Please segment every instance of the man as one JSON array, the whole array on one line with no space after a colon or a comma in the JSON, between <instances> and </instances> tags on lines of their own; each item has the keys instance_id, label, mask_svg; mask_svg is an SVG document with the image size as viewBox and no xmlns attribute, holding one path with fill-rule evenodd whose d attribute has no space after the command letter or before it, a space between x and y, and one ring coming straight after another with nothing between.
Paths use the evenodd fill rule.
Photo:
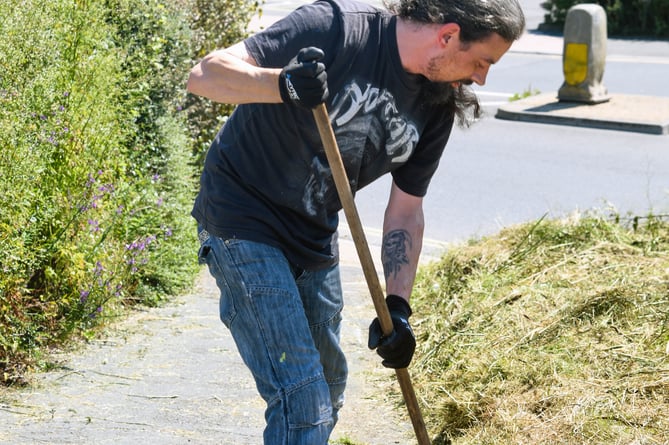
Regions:
<instances>
[{"instance_id":1,"label":"man","mask_svg":"<svg viewBox=\"0 0 669 445\"><path fill-rule=\"evenodd\" d=\"M243 359L253 374L258 390L267 403L264 444L326 444L342 405L347 373L346 361L339 346L342 295L337 258L337 231L339 202L311 109L325 101L353 192L388 172L394 177L383 225L384 234L383 259L388 305L395 329L391 337L382 337L377 319L370 325L369 346L382 357L384 366L398 369L409 365L416 345L408 319L411 313L409 302L422 243L423 223L422 201L457 116L464 121L479 114L478 101L465 85L484 84L490 66L497 62L524 30L524 16L516 0L401 0L386 12L351 0L323 0L301 7L268 29L226 49L212 52L192 69L187 90L218 102L240 104L211 145L207 156L193 213L200 226L200 259L207 264L221 291L220 317L233 336Z\"/></svg>"}]
</instances>

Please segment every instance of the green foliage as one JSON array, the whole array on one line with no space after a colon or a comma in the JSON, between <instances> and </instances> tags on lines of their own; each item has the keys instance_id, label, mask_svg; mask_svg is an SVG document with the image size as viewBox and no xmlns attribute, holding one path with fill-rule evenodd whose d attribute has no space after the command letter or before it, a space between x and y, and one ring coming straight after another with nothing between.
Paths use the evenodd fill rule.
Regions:
<instances>
[{"instance_id":1,"label":"green foliage","mask_svg":"<svg viewBox=\"0 0 669 445\"><path fill-rule=\"evenodd\" d=\"M116 235L126 240L126 261L132 263L131 272L136 275L132 289L132 298L154 305L165 294L171 293L184 286L193 269L192 259L194 229L188 216L192 202L194 186L194 169L190 154L186 115L181 111L180 100L183 95L185 80L191 65L192 33L189 27L188 10L178 5L170 5L157 0L106 0L107 20L114 28L113 38L118 47L123 48L121 65L124 77L119 85L124 102L132 109L132 123L125 127L130 129L122 143L127 164L125 176L132 179L138 192L127 197L122 205L126 215L119 219L114 230ZM162 240L160 248L154 247Z\"/></svg>"},{"instance_id":2,"label":"green foliage","mask_svg":"<svg viewBox=\"0 0 669 445\"><path fill-rule=\"evenodd\" d=\"M117 66L118 52L108 37L99 6L94 3L11 1L2 5L0 31L3 35L0 62L2 102L0 109L0 206L3 210L0 217L0 333L0 364L5 372L4 380L12 380L12 372L7 371L17 356L29 353L31 349L59 338L88 319L82 313L96 314L97 306L79 304L82 283L93 280L95 262L90 254L96 244L93 227L84 216L88 190L84 186L91 171L105 171L109 180L123 168L118 143L124 132L122 124L126 118L119 106L116 84L119 73Z\"/></svg>"},{"instance_id":3,"label":"green foliage","mask_svg":"<svg viewBox=\"0 0 669 445\"><path fill-rule=\"evenodd\" d=\"M240 0L183 0L188 2L191 13L190 19L193 32L193 52L195 60L198 61L207 54L216 49L228 47L248 36L246 28L249 22L254 15L260 12L258 1ZM185 104L184 108L188 114L189 127L194 144L193 151L197 159L198 165L202 164L206 151L224 122L234 109L232 105L215 103L195 95L189 95L185 97Z\"/></svg>"},{"instance_id":4,"label":"green foliage","mask_svg":"<svg viewBox=\"0 0 669 445\"><path fill-rule=\"evenodd\" d=\"M632 219L587 217L566 221L541 221L503 230L499 235L451 249L441 261L421 270L414 295L414 327L419 338L417 354L413 362L416 390L426 407L425 413L429 429L437 432L436 444L524 443L532 444L662 443L669 432L668 412L669 375L669 222L656 216Z\"/></svg>"},{"instance_id":5,"label":"green foliage","mask_svg":"<svg viewBox=\"0 0 669 445\"><path fill-rule=\"evenodd\" d=\"M669 0L599 0L595 2L602 6L606 10L608 33L612 36L641 36L665 38L669 36ZM544 24L562 29L569 9L576 4L592 2L577 0L547 0L540 5L547 11Z\"/></svg>"},{"instance_id":6,"label":"green foliage","mask_svg":"<svg viewBox=\"0 0 669 445\"><path fill-rule=\"evenodd\" d=\"M182 110L186 95L184 87L190 66L208 49L240 40L257 3L183 0L164 2L156 0L5 0L0 5L0 146L0 380L6 383L20 382L27 367L43 347L61 343L75 335L85 335L128 303L154 304L190 284L197 269L195 228L190 212L195 190L197 168L192 149L194 137L190 131L201 126L204 134L220 123L209 105L192 106L187 113Z\"/></svg>"}]
</instances>

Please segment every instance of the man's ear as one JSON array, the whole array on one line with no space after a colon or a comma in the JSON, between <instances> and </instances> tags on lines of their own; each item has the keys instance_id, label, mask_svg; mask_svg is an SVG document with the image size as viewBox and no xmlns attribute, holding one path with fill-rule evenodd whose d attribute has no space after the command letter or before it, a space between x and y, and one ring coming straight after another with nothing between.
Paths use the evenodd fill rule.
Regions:
<instances>
[{"instance_id":1,"label":"man's ear","mask_svg":"<svg viewBox=\"0 0 669 445\"><path fill-rule=\"evenodd\" d=\"M438 30L438 39L441 45L445 46L449 44L452 38L454 37L458 38L460 30L460 26L456 23L444 23Z\"/></svg>"}]
</instances>

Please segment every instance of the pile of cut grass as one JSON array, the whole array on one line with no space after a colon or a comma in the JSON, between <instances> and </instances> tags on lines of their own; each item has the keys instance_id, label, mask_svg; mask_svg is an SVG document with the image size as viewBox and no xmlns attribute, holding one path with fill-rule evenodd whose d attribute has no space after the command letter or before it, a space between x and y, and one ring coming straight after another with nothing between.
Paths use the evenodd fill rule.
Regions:
<instances>
[{"instance_id":1,"label":"pile of cut grass","mask_svg":"<svg viewBox=\"0 0 669 445\"><path fill-rule=\"evenodd\" d=\"M565 221L543 221L504 230L498 235L452 249L440 261L421 270L412 301L414 327L418 337L418 350L411 369L428 429L436 438L433 444L667 444L669 440L669 222L658 217L636 218L633 224L593 217L580 217Z\"/></svg>"}]
</instances>

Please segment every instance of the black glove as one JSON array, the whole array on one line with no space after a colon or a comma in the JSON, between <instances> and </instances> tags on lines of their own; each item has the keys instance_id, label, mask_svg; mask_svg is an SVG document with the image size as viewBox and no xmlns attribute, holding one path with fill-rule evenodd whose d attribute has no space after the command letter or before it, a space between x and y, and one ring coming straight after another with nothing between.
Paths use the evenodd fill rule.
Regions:
<instances>
[{"instance_id":1,"label":"black glove","mask_svg":"<svg viewBox=\"0 0 669 445\"><path fill-rule=\"evenodd\" d=\"M321 49L314 47L308 47L300 50L297 56L290 61L288 65L284 67L279 76L279 88L282 100L286 103L294 103L300 106L311 109L323 102L328 98L327 76L324 64L319 61L324 57L324 53Z\"/></svg>"},{"instance_id":2,"label":"black glove","mask_svg":"<svg viewBox=\"0 0 669 445\"><path fill-rule=\"evenodd\" d=\"M369 332L368 347L371 349L377 349L377 353L384 359L382 363L384 367L397 369L408 367L414 353L416 345L416 340L408 319L412 313L410 306L406 300L396 295L388 295L386 301L394 327L393 332L388 336L383 336L379 320L376 317L370 325Z\"/></svg>"}]
</instances>

